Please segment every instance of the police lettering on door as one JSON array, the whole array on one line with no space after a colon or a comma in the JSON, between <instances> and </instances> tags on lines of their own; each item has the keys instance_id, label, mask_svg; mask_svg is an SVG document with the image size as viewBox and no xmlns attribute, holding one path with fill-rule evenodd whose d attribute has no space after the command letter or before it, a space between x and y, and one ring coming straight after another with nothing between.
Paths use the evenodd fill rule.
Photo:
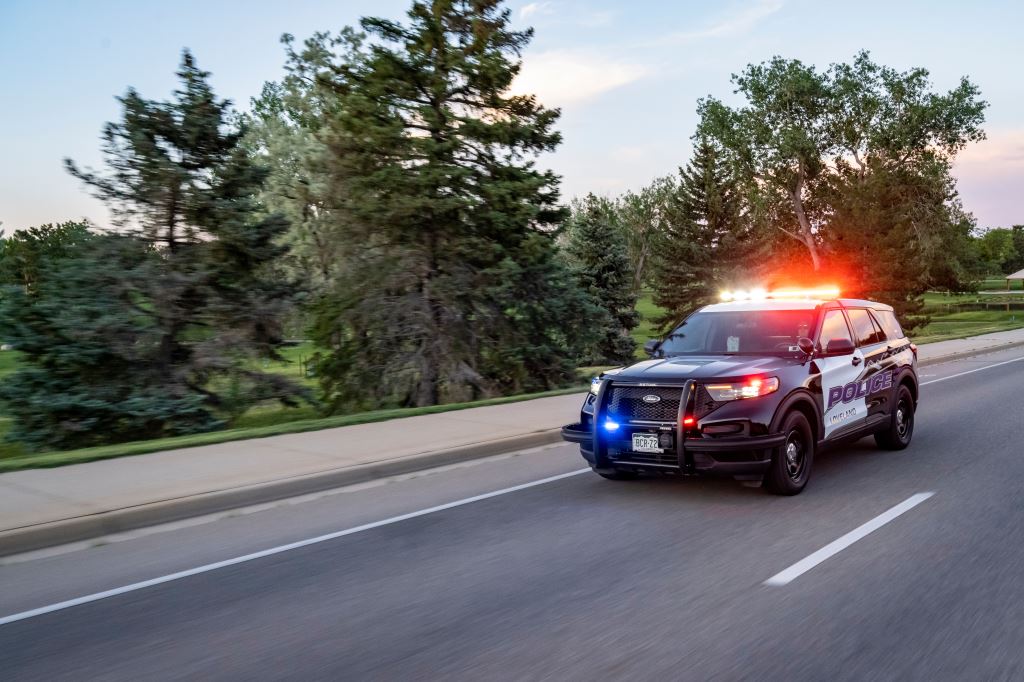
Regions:
<instances>
[{"instance_id":1,"label":"police lettering on door","mask_svg":"<svg viewBox=\"0 0 1024 682\"><path fill-rule=\"evenodd\" d=\"M832 387L829 391L827 411L832 409L838 403L848 403L853 401L892 387L893 383L893 370L889 369L878 373L864 380L851 382L843 386Z\"/></svg>"}]
</instances>

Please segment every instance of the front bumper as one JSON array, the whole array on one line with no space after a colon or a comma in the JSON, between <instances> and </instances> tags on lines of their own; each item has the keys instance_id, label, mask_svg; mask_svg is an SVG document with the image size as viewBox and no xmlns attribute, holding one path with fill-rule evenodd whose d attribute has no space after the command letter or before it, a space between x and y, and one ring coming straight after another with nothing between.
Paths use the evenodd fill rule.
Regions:
<instances>
[{"instance_id":1,"label":"front bumper","mask_svg":"<svg viewBox=\"0 0 1024 682\"><path fill-rule=\"evenodd\" d=\"M770 463L772 450L784 444L786 434L774 434L755 436L708 438L683 438L681 446L672 450L666 449L665 456L657 459L648 457L643 461L633 458L628 451L615 451L614 455L605 454L599 459L595 454L593 427L582 423L576 423L561 427L562 440L580 445L582 455L596 471L632 470L637 471L657 471L673 473L719 474L740 477L757 477L763 474Z\"/></svg>"}]
</instances>

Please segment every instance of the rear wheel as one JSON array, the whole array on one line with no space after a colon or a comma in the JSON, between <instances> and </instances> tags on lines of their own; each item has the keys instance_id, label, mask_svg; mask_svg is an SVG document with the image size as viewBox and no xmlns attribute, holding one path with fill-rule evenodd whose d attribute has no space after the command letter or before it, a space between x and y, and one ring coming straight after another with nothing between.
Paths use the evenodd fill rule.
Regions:
<instances>
[{"instance_id":1,"label":"rear wheel","mask_svg":"<svg viewBox=\"0 0 1024 682\"><path fill-rule=\"evenodd\" d=\"M784 444L774 450L769 467L764 480L765 487L771 492L782 495L795 495L802 491L810 477L815 445L815 440L811 426L804 414L797 410L788 414L783 423L782 431L786 437Z\"/></svg>"},{"instance_id":2,"label":"rear wheel","mask_svg":"<svg viewBox=\"0 0 1024 682\"><path fill-rule=\"evenodd\" d=\"M902 450L910 444L912 438L914 426L914 413L915 409L912 394L906 385L901 385L897 392L895 407L890 416L890 423L887 429L875 434L875 441L880 448L888 450Z\"/></svg>"}]
</instances>

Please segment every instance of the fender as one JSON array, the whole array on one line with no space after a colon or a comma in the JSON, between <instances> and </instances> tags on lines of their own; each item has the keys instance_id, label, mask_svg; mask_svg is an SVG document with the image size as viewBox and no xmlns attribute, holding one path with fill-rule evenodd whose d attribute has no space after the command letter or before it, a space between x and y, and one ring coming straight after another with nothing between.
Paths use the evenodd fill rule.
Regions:
<instances>
[{"instance_id":1,"label":"fender","mask_svg":"<svg viewBox=\"0 0 1024 682\"><path fill-rule=\"evenodd\" d=\"M820 402L811 391L805 388L796 388L777 406L770 427L770 433L775 433L779 430L783 418L790 409L799 404L806 405L814 416L813 425L817 440L821 441L824 437L822 413Z\"/></svg>"},{"instance_id":2,"label":"fender","mask_svg":"<svg viewBox=\"0 0 1024 682\"><path fill-rule=\"evenodd\" d=\"M915 401L914 406L916 410L919 399L919 384L918 379L912 365L904 365L897 368L893 383L893 390L891 399L894 399L900 385L905 381L911 384L911 390Z\"/></svg>"}]
</instances>

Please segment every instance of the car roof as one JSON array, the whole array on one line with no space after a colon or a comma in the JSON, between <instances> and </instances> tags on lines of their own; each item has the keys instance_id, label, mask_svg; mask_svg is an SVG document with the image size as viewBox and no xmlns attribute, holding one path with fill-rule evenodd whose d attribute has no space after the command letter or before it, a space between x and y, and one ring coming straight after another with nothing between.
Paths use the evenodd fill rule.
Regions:
<instances>
[{"instance_id":1,"label":"car roof","mask_svg":"<svg viewBox=\"0 0 1024 682\"><path fill-rule=\"evenodd\" d=\"M804 298L782 299L767 298L769 299L725 302L707 305L699 310L707 312L740 312L790 310L812 310L820 306L832 304L836 307L860 307L878 310L893 311L892 307L886 304L860 299L810 299Z\"/></svg>"},{"instance_id":2,"label":"car roof","mask_svg":"<svg viewBox=\"0 0 1024 682\"><path fill-rule=\"evenodd\" d=\"M786 310L812 310L821 305L825 301L809 299L766 299L755 301L737 301L717 303L705 306L700 310L708 312L731 312L738 311L742 312L753 311Z\"/></svg>"}]
</instances>

